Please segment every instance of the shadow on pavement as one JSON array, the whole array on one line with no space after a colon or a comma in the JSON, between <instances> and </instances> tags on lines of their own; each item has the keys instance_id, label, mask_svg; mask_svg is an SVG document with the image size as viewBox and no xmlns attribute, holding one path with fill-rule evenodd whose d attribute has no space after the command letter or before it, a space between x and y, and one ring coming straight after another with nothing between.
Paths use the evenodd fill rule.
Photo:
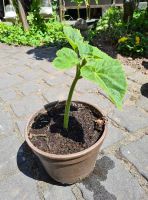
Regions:
<instances>
[{"instance_id":1,"label":"shadow on pavement","mask_svg":"<svg viewBox=\"0 0 148 200\"><path fill-rule=\"evenodd\" d=\"M17 164L20 171L25 175L31 178L36 180L45 182L54 185L67 187L65 186L69 186L65 184L65 185L59 183L54 180L47 174L42 165L40 161L27 144L25 141L20 147L17 153ZM110 194L101 184L100 182L103 181L105 181L107 178L108 171L114 168L115 166L113 161L109 158L105 156L98 160L97 160L95 168L92 174L88 177L82 181L82 185L83 183L87 189L93 191L95 196L98 196L98 192L102 195L107 197L107 200L110 196L112 200L117 199L113 196L115 195ZM95 183L95 187L94 185Z\"/></svg>"},{"instance_id":2,"label":"shadow on pavement","mask_svg":"<svg viewBox=\"0 0 148 200\"><path fill-rule=\"evenodd\" d=\"M148 70L148 62L147 61L143 61L142 64L146 70L147 68Z\"/></svg>"},{"instance_id":3,"label":"shadow on pavement","mask_svg":"<svg viewBox=\"0 0 148 200\"><path fill-rule=\"evenodd\" d=\"M148 98L148 83L146 83L142 85L141 88L141 94L146 97Z\"/></svg>"},{"instance_id":4,"label":"shadow on pavement","mask_svg":"<svg viewBox=\"0 0 148 200\"><path fill-rule=\"evenodd\" d=\"M117 197L113 194L112 194L108 191L107 190L101 183L101 182L106 180L107 178L108 173L111 169L115 168L115 163L109 157L105 156L98 160L97 160L95 168L92 174L83 181L82 182L83 185L85 185L85 188L92 192L93 192L93 199L96 200L102 199L107 200L117 200Z\"/></svg>"},{"instance_id":5,"label":"shadow on pavement","mask_svg":"<svg viewBox=\"0 0 148 200\"><path fill-rule=\"evenodd\" d=\"M57 47L47 47L41 46L43 47L36 47L27 51L27 54L31 55L32 53L33 55L33 57L37 60L46 60L52 62L55 57L56 57L56 53L58 49Z\"/></svg>"},{"instance_id":6,"label":"shadow on pavement","mask_svg":"<svg viewBox=\"0 0 148 200\"><path fill-rule=\"evenodd\" d=\"M54 180L47 174L38 158L37 157L32 151L25 141L20 147L17 153L17 164L20 171L25 175L33 179L46 182L47 183L49 183L53 185L63 186L67 186L59 183Z\"/></svg>"}]
</instances>

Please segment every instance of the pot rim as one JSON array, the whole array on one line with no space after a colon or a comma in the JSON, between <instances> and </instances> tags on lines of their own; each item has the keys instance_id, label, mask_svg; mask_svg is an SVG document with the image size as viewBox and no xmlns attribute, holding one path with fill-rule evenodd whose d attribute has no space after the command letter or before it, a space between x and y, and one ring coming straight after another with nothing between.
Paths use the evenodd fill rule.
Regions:
<instances>
[{"instance_id":1,"label":"pot rim","mask_svg":"<svg viewBox=\"0 0 148 200\"><path fill-rule=\"evenodd\" d=\"M102 135L97 142L88 148L79 152L70 154L63 154L65 155L57 154L53 154L46 152L43 151L34 146L28 137L28 126L30 122L33 117L37 112L35 114L31 115L25 128L25 139L27 143L32 150L45 157L48 158L55 160L65 160L69 159L69 160L80 157L90 152L94 149L101 143L102 143L107 133L107 126L108 124L106 120L105 122L104 130L102 134ZM101 112L99 108L84 101L71 101L73 102L77 102L84 103L93 107L99 111L102 115L103 116L104 116L102 110ZM58 101L61 102L65 102L63 101Z\"/></svg>"}]
</instances>

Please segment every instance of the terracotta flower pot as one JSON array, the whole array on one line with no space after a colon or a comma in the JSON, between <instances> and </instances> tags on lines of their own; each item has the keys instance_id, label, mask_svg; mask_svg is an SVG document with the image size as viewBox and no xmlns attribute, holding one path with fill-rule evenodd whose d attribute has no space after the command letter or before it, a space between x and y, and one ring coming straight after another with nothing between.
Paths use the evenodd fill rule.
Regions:
<instances>
[{"instance_id":1,"label":"terracotta flower pot","mask_svg":"<svg viewBox=\"0 0 148 200\"><path fill-rule=\"evenodd\" d=\"M51 154L47 152L40 150L32 144L28 136L29 124L32 119L37 115L35 114L30 120L26 128L25 133L25 137L26 141L29 146L40 160L48 174L54 179L59 182L65 184L72 184L80 181L89 175L93 170L95 166L96 161L99 150L103 142L106 135L107 130L106 129L107 125L105 124L104 132L103 133L101 137L95 144L88 148L80 152L66 155L61 155ZM95 107L89 104L85 103L87 105L89 105L95 109L100 113L100 111ZM55 103L50 104L53 106L54 104ZM81 102L79 103L83 103L85 102Z\"/></svg>"}]
</instances>

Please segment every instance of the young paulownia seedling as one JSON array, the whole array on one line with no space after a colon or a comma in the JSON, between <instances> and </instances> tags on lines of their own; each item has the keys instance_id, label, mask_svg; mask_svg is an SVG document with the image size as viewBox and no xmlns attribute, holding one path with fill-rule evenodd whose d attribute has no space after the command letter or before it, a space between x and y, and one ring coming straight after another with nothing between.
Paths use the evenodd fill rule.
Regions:
<instances>
[{"instance_id":1,"label":"young paulownia seedling","mask_svg":"<svg viewBox=\"0 0 148 200\"><path fill-rule=\"evenodd\" d=\"M109 98L117 107L117 108L121 109L124 96L126 92L127 85L124 71L123 71L121 63L117 60L112 58L108 55L97 48L89 44L84 39L80 33L80 31L66 25L63 29L67 40L73 49L65 47L57 52L57 57L54 59L53 64L56 68L64 70L69 69L76 66L76 74L71 86L68 97L65 107L64 120L63 128L68 130L69 118L70 107L73 94L76 84L80 78L84 78L91 81L95 83L106 93Z\"/></svg>"}]
</instances>

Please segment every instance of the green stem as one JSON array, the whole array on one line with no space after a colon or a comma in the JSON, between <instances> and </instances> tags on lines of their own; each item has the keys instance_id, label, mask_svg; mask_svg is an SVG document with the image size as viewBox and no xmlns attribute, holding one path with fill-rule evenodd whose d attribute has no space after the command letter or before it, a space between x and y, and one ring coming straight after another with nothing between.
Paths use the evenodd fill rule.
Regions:
<instances>
[{"instance_id":1,"label":"green stem","mask_svg":"<svg viewBox=\"0 0 148 200\"><path fill-rule=\"evenodd\" d=\"M72 83L69 93L68 98L66 102L65 110L64 117L64 126L63 124L64 128L64 129L68 130L69 119L69 115L71 103L72 98L75 87L77 82L80 78L80 70L78 65L77 68L76 75Z\"/></svg>"},{"instance_id":2,"label":"green stem","mask_svg":"<svg viewBox=\"0 0 148 200\"><path fill-rule=\"evenodd\" d=\"M80 18L80 6L77 7L78 19Z\"/></svg>"},{"instance_id":3,"label":"green stem","mask_svg":"<svg viewBox=\"0 0 148 200\"><path fill-rule=\"evenodd\" d=\"M87 19L89 19L89 15L88 6L86 6L86 15Z\"/></svg>"},{"instance_id":4,"label":"green stem","mask_svg":"<svg viewBox=\"0 0 148 200\"><path fill-rule=\"evenodd\" d=\"M89 4L88 11L88 19L92 18L91 17L91 8Z\"/></svg>"},{"instance_id":5,"label":"green stem","mask_svg":"<svg viewBox=\"0 0 148 200\"><path fill-rule=\"evenodd\" d=\"M90 19L90 11L91 13L90 8L91 10L90 5L90 0L88 0L86 4L86 11L87 19Z\"/></svg>"}]
</instances>

